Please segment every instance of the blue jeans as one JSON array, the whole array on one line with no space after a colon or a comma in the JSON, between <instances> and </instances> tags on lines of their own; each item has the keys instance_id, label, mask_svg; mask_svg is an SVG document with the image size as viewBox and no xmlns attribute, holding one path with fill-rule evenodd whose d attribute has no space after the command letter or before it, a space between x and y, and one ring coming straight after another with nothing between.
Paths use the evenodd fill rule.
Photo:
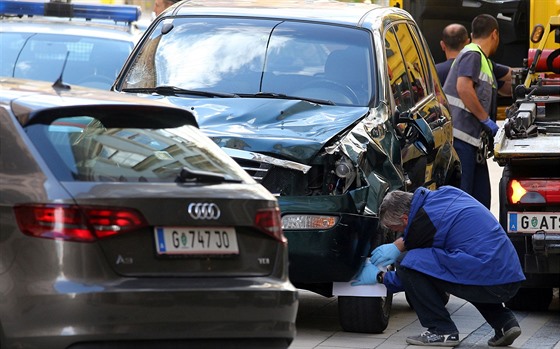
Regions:
<instances>
[{"instance_id":1,"label":"blue jeans","mask_svg":"<svg viewBox=\"0 0 560 349\"><path fill-rule=\"evenodd\" d=\"M476 159L477 155L477 148L454 137L454 148L458 155L461 162L462 171L461 180L461 189L471 195L489 209L491 206L491 190L488 166L486 163L482 164L477 163Z\"/></svg>"},{"instance_id":2,"label":"blue jeans","mask_svg":"<svg viewBox=\"0 0 560 349\"><path fill-rule=\"evenodd\" d=\"M517 292L522 282L488 286L464 285L447 282L402 266L397 261L397 274L404 286L407 298L417 315L421 324L431 332L438 334L451 334L459 332L449 313L446 308L446 298L444 294L448 293L472 303L492 328L499 330L510 320L515 320L515 314L502 304L512 298ZM398 260L402 260L406 253L402 253Z\"/></svg>"}]
</instances>

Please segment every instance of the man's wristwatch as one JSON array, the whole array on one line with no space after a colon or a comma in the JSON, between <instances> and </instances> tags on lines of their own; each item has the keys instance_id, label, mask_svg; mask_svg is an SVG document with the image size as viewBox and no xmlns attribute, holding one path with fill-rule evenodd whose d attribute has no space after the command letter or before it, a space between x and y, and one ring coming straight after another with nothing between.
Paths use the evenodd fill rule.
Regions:
<instances>
[{"instance_id":1,"label":"man's wristwatch","mask_svg":"<svg viewBox=\"0 0 560 349\"><path fill-rule=\"evenodd\" d=\"M384 275L385 273L382 271L381 271L377 274L376 279L377 283L381 284L383 283Z\"/></svg>"}]
</instances>

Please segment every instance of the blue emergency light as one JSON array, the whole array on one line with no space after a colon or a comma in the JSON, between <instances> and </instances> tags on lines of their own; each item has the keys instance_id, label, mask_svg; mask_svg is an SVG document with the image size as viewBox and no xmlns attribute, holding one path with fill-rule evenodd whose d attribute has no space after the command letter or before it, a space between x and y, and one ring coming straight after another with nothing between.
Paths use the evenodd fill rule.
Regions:
<instances>
[{"instance_id":1,"label":"blue emergency light","mask_svg":"<svg viewBox=\"0 0 560 349\"><path fill-rule=\"evenodd\" d=\"M8 1L1 0L0 3L0 15L23 16L43 16L73 18L96 19L130 22L136 21L140 18L141 10L139 6L129 5L118 5L76 4L55 1L49 2Z\"/></svg>"}]
</instances>

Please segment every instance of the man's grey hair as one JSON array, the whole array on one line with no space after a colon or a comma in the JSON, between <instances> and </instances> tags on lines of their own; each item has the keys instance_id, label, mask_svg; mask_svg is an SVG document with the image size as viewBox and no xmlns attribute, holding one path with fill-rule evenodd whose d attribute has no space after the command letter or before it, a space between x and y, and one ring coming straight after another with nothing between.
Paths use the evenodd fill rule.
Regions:
<instances>
[{"instance_id":1,"label":"man's grey hair","mask_svg":"<svg viewBox=\"0 0 560 349\"><path fill-rule=\"evenodd\" d=\"M397 226L402 224L402 220L401 218L403 214L409 214L410 209L413 195L413 193L397 190L390 192L386 195L381 204L379 213L380 219L380 223L385 226Z\"/></svg>"}]
</instances>

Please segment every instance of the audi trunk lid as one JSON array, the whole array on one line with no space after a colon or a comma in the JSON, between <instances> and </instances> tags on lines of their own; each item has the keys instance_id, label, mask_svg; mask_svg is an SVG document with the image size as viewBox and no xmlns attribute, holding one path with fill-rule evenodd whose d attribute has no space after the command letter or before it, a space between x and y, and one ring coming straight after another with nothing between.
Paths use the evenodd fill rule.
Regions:
<instances>
[{"instance_id":1,"label":"audi trunk lid","mask_svg":"<svg viewBox=\"0 0 560 349\"><path fill-rule=\"evenodd\" d=\"M108 264L119 274L129 276L179 276L183 277L204 276L264 276L272 273L274 265L281 262L284 257L279 252L279 241L259 230L255 225L257 211L276 207L276 200L259 185L234 184L196 185L120 183L114 184L90 184L70 182L62 185L73 194L77 203L82 207L126 208L135 210L145 218L147 225L135 231L125 232L101 239L97 242ZM158 240L163 234L170 234L174 237L165 243L167 249L163 252ZM216 250L216 245L223 245L227 243L235 249ZM182 245L184 249L174 249L174 244ZM214 249L207 248L212 244Z\"/></svg>"}]
</instances>

